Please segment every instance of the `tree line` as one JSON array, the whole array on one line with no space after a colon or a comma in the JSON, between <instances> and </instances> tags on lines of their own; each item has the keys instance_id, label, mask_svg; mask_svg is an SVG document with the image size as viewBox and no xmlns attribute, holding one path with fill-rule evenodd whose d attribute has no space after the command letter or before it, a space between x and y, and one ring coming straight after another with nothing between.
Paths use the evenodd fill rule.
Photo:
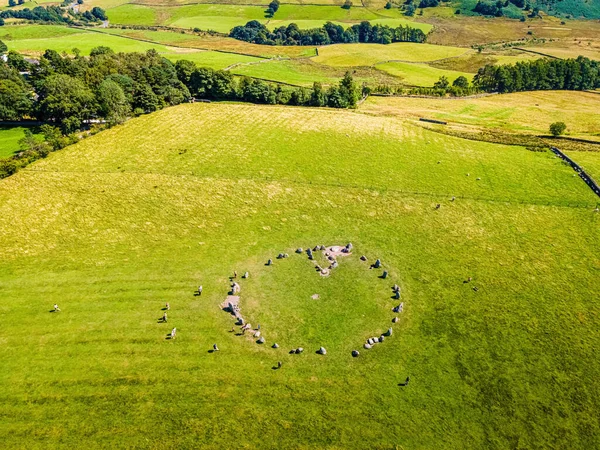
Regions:
<instances>
[{"instance_id":1,"label":"tree line","mask_svg":"<svg viewBox=\"0 0 600 450\"><path fill-rule=\"evenodd\" d=\"M416 42L421 43L426 40L426 35L422 30L401 25L395 28L384 25L372 25L367 20L345 29L340 25L329 22L319 28L300 30L297 24L292 23L287 26L278 27L272 32L261 22L254 20L243 26L235 26L230 33L230 37L240 40L257 44L268 45L300 46L319 45L325 45L337 43L372 43L389 44L393 42Z\"/></svg>"},{"instance_id":2,"label":"tree line","mask_svg":"<svg viewBox=\"0 0 600 450\"><path fill-rule=\"evenodd\" d=\"M71 25L79 23L90 23L108 20L105 11L99 7L94 7L91 11L77 12L69 8L63 8L59 6L49 6L45 7L37 6L32 9L26 8L19 10L10 9L0 12L0 25L4 25L4 19L10 19L10 18L27 20L35 22L68 24Z\"/></svg>"},{"instance_id":3,"label":"tree line","mask_svg":"<svg viewBox=\"0 0 600 450\"><path fill-rule=\"evenodd\" d=\"M600 62L580 56L575 59L541 59L497 66L489 65L479 69L473 80L474 86L486 92L494 92L505 93L522 91L545 90L587 90L600 88Z\"/></svg>"}]
</instances>

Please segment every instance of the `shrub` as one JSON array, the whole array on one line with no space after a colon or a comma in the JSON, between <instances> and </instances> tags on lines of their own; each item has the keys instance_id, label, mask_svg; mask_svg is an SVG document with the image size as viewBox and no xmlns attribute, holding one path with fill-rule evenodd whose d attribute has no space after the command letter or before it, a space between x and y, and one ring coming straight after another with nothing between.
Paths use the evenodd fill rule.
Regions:
<instances>
[{"instance_id":1,"label":"shrub","mask_svg":"<svg viewBox=\"0 0 600 450\"><path fill-rule=\"evenodd\" d=\"M561 135L565 133L566 128L567 128L565 123L563 122L555 122L550 125L549 130L552 135L556 137Z\"/></svg>"}]
</instances>

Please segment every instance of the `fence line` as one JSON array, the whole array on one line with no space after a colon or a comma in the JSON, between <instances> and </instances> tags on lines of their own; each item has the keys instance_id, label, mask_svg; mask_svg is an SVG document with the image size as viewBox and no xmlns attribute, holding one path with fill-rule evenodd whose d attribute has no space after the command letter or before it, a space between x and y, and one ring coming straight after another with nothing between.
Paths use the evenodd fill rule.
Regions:
<instances>
[{"instance_id":1,"label":"fence line","mask_svg":"<svg viewBox=\"0 0 600 450\"><path fill-rule=\"evenodd\" d=\"M590 188L594 193L600 197L600 188L596 182L586 173L584 169L580 166L573 160L556 147L550 147L551 151L561 158L567 162Z\"/></svg>"}]
</instances>

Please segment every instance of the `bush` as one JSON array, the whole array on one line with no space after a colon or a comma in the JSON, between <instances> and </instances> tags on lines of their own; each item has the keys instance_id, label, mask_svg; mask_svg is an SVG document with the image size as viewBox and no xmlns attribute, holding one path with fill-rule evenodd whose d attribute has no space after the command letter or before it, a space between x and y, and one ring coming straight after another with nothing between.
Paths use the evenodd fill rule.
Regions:
<instances>
[{"instance_id":1,"label":"bush","mask_svg":"<svg viewBox=\"0 0 600 450\"><path fill-rule=\"evenodd\" d=\"M562 135L566 130L566 124L563 122L555 122L550 125L549 130L552 135L556 137Z\"/></svg>"}]
</instances>

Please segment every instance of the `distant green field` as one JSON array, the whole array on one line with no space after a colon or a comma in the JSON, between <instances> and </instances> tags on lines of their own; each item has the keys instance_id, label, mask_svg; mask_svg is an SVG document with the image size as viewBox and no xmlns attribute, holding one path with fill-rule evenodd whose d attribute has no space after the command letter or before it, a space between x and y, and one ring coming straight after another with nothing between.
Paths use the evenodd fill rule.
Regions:
<instances>
[{"instance_id":1,"label":"distant green field","mask_svg":"<svg viewBox=\"0 0 600 450\"><path fill-rule=\"evenodd\" d=\"M8 26L0 27L0 39L5 41L29 39L46 39L59 37L70 36L85 32L82 30L71 28L65 26L49 25L14 25Z\"/></svg>"},{"instance_id":2,"label":"distant green field","mask_svg":"<svg viewBox=\"0 0 600 450\"><path fill-rule=\"evenodd\" d=\"M107 15L111 23L130 25L158 25L158 17L155 9L154 8L142 5L130 4L124 4L107 10Z\"/></svg>"},{"instance_id":3,"label":"distant green field","mask_svg":"<svg viewBox=\"0 0 600 450\"><path fill-rule=\"evenodd\" d=\"M329 6L282 4L275 17L270 18L265 15L265 6L242 5L232 4L205 4L200 3L178 6L159 6L127 4L108 9L107 13L112 23L130 25L165 25L184 28L199 28L205 30L212 30L227 33L235 26L244 24L251 20L258 20L273 28L295 22L300 28L313 28L322 26L327 21L341 22L346 26L366 20L391 26L408 25L427 31L431 29L431 25L414 22L406 19L396 10L383 10L374 11L370 9L361 7L354 7L348 10L335 6Z\"/></svg>"},{"instance_id":4,"label":"distant green field","mask_svg":"<svg viewBox=\"0 0 600 450\"><path fill-rule=\"evenodd\" d=\"M71 53L74 48L78 49L84 54L88 54L94 48L100 46L108 46L116 52L144 52L150 49L154 49L165 57L173 61L184 59L192 60L199 65L220 69L239 62L257 61L259 58L239 54L189 49L183 49L129 39L106 33L86 32L75 33L77 34L60 35L60 37L16 40L6 41L10 50L15 50L27 54L39 54L49 48L61 52ZM33 30L30 34L35 34L38 30ZM174 45L177 40L173 39Z\"/></svg>"},{"instance_id":5,"label":"distant green field","mask_svg":"<svg viewBox=\"0 0 600 450\"><path fill-rule=\"evenodd\" d=\"M314 58L315 62L332 66L363 66L372 65L379 62L392 61L426 62L446 58L458 56L470 51L467 49L454 47L402 42L387 45L379 44L337 44L320 47L318 56Z\"/></svg>"},{"instance_id":6,"label":"distant green field","mask_svg":"<svg viewBox=\"0 0 600 450\"><path fill-rule=\"evenodd\" d=\"M183 105L131 120L36 162L0 183L0 308L2 445L7 448L290 448L323 449L596 448L600 434L599 290L600 216L592 211L598 198L552 153L449 137L406 123L396 117L377 117L353 111L215 103ZM321 277L305 255L294 254L296 247L353 243L354 249L328 277ZM262 346L236 328L230 315L221 310L233 273L249 270L250 278L241 281L240 312L267 340ZM364 341L391 328L394 333L368 351ZM167 324L158 323L165 301L171 303ZM401 286L402 300L391 299L393 283ZM391 308L404 301L404 312L395 315ZM199 284L205 287L201 298L192 295ZM384 268L368 270L377 257ZM327 349L327 356L314 354L320 345ZM289 350L304 347L303 354L289 354ZM288 259L275 259L280 252L290 253ZM177 326L177 339L166 337ZM49 313L56 302L62 312ZM209 353L215 342L221 351Z\"/></svg>"},{"instance_id":7,"label":"distant green field","mask_svg":"<svg viewBox=\"0 0 600 450\"><path fill-rule=\"evenodd\" d=\"M451 83L460 76L464 76L471 82L474 74L463 72L440 69L424 64L407 63L391 62L392 63L379 64L375 66L376 69L381 70L394 76L401 78L403 83L409 85L431 87L442 76L446 76Z\"/></svg>"},{"instance_id":8,"label":"distant green field","mask_svg":"<svg viewBox=\"0 0 600 450\"><path fill-rule=\"evenodd\" d=\"M267 62L257 64L243 65L233 68L231 72L239 75L243 75L307 87L311 87L315 81L328 85L337 85L346 72L346 69L334 68L313 63L311 60L284 60ZM390 77L386 77L378 71L374 69L359 69L353 71L353 77L358 84L367 83L371 85L384 84L393 84L395 80Z\"/></svg>"}]
</instances>

